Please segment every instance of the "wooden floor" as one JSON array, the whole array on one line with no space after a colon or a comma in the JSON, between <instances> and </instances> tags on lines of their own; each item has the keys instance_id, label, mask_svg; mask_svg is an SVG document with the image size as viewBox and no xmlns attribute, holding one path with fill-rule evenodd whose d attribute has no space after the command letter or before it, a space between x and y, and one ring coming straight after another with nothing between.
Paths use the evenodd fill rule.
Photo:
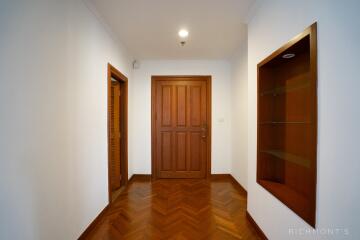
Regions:
<instances>
[{"instance_id":1,"label":"wooden floor","mask_svg":"<svg viewBox=\"0 0 360 240\"><path fill-rule=\"evenodd\" d=\"M196 180L192 179L188 180L157 180L152 182L148 179L143 179L137 178L130 182L128 187L123 191L107 211L95 229L88 235L87 239L102 239L106 240L119 239L217 239L225 240L228 239L260 239L252 225L247 221L246 214L246 194L236 185L232 182L230 177L223 177L210 180Z\"/></svg>"}]
</instances>

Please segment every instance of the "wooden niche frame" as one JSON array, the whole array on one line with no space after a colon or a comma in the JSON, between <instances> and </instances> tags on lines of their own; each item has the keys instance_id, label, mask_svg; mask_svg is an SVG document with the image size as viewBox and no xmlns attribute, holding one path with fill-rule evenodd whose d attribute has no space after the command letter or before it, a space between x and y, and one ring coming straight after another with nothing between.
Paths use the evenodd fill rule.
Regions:
<instances>
[{"instance_id":1,"label":"wooden niche frame","mask_svg":"<svg viewBox=\"0 0 360 240\"><path fill-rule=\"evenodd\" d=\"M267 190L315 229L316 215L317 132L317 23L314 23L257 65L258 87L257 146L257 183Z\"/></svg>"},{"instance_id":2,"label":"wooden niche frame","mask_svg":"<svg viewBox=\"0 0 360 240\"><path fill-rule=\"evenodd\" d=\"M107 102L108 114L107 118L108 122L108 127L107 125L108 131L108 199L110 205L112 202L111 179L110 174L111 169L110 168L111 164L110 160L111 156L111 148L110 144L111 138L111 107L110 109L111 103L111 82L113 78L123 85L123 92L122 90L124 105L124 112L123 110L124 118L124 123L122 135L122 139L125 139L123 148L124 152L123 156L124 160L121 164L121 168L125 168L122 172L122 187L128 185L128 78L108 62L107 84L108 104Z\"/></svg>"}]
</instances>

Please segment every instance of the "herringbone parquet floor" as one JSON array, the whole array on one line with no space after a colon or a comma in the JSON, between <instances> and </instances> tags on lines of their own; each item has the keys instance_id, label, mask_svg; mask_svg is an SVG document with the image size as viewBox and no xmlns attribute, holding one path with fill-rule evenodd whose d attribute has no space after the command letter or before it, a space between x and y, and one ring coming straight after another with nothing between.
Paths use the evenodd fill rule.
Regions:
<instances>
[{"instance_id":1,"label":"herringbone parquet floor","mask_svg":"<svg viewBox=\"0 0 360 240\"><path fill-rule=\"evenodd\" d=\"M129 185L120 195L108 210L98 226L91 233L88 239L101 239L105 240L122 239L190 239L198 240L205 239L260 239L252 225L246 219L246 194L232 182L230 177L224 177L222 178L207 180L184 179L178 180L158 180L154 181L146 180L134 180Z\"/></svg>"}]
</instances>

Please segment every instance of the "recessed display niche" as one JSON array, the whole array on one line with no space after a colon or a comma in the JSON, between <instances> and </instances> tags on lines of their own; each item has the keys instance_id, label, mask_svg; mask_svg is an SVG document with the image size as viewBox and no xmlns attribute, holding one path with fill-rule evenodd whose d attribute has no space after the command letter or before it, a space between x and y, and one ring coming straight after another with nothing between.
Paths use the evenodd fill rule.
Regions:
<instances>
[{"instance_id":1,"label":"recessed display niche","mask_svg":"<svg viewBox=\"0 0 360 240\"><path fill-rule=\"evenodd\" d=\"M258 64L258 114L257 171L257 182L268 191L313 227L315 227L316 193L316 170L317 148L317 25L315 23Z\"/></svg>"}]
</instances>

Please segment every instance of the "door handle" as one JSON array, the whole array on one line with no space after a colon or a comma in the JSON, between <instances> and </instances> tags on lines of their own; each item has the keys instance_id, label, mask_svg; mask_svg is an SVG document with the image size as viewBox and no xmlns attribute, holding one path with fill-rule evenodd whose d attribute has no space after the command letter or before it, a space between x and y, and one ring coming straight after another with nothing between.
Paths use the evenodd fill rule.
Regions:
<instances>
[{"instance_id":1,"label":"door handle","mask_svg":"<svg viewBox=\"0 0 360 240\"><path fill-rule=\"evenodd\" d=\"M202 136L201 137L202 139L206 139L207 137L207 125L205 122L202 126L201 130L202 132Z\"/></svg>"}]
</instances>

